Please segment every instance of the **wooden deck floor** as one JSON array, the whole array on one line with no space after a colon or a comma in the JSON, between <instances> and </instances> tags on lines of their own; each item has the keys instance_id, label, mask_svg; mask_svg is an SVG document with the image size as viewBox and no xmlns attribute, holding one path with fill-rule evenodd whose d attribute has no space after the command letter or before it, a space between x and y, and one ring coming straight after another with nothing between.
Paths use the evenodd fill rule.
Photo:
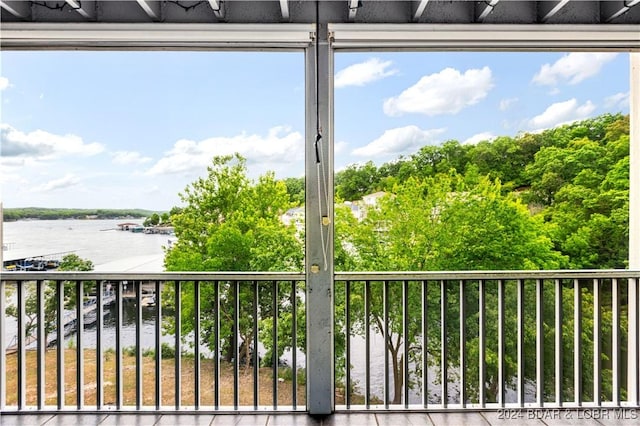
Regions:
<instances>
[{"instance_id":1,"label":"wooden deck floor","mask_svg":"<svg viewBox=\"0 0 640 426\"><path fill-rule=\"evenodd\" d=\"M508 413L502 412L428 413L362 413L336 414L323 418L316 418L303 414L235 414L231 415L183 414L71 414L35 414L31 415L0 413L0 426L50 425L98 425L102 426L117 425L180 425L199 426L203 425L218 426L395 426L406 425L410 426L497 425L547 425L551 426L578 425L621 425L628 426L640 424L640 410L634 409L619 410L607 409L598 409L578 411L555 411L551 409L533 412L525 410Z\"/></svg>"}]
</instances>

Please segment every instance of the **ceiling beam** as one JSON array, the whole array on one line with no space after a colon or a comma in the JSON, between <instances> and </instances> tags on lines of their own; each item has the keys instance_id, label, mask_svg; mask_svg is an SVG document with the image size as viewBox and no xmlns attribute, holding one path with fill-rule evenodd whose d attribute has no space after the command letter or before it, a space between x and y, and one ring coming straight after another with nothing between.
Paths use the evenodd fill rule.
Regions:
<instances>
[{"instance_id":1,"label":"ceiling beam","mask_svg":"<svg viewBox=\"0 0 640 426\"><path fill-rule=\"evenodd\" d=\"M83 0L84 1L76 0L66 0L66 3L70 5L73 9L87 20L93 20L96 18L95 1L91 1Z\"/></svg>"},{"instance_id":2,"label":"ceiling beam","mask_svg":"<svg viewBox=\"0 0 640 426\"><path fill-rule=\"evenodd\" d=\"M640 0L625 0L627 1L611 2L601 2L601 7L605 8L604 12L604 21L608 23L622 15L628 11L633 7L639 4Z\"/></svg>"},{"instance_id":3,"label":"ceiling beam","mask_svg":"<svg viewBox=\"0 0 640 426\"><path fill-rule=\"evenodd\" d=\"M485 50L508 51L626 51L640 52L640 40L638 36L637 25L605 24L596 25L496 24L435 24L427 26L419 23L413 24L345 24L329 24L329 30L333 36L332 48L345 51L370 51L374 49L386 51L445 51L449 50L472 51Z\"/></svg>"},{"instance_id":4,"label":"ceiling beam","mask_svg":"<svg viewBox=\"0 0 640 426\"><path fill-rule=\"evenodd\" d=\"M477 17L477 21L480 22L484 21L484 20L493 10L497 4L498 4L499 0L491 0L488 2L481 2L482 4L478 6L480 11L480 12Z\"/></svg>"},{"instance_id":5,"label":"ceiling beam","mask_svg":"<svg viewBox=\"0 0 640 426\"><path fill-rule=\"evenodd\" d=\"M347 0L348 2L349 12L348 17L349 21L354 21L355 18L359 7L361 6L359 0Z\"/></svg>"},{"instance_id":6,"label":"ceiling beam","mask_svg":"<svg viewBox=\"0 0 640 426\"><path fill-rule=\"evenodd\" d=\"M161 6L160 1L141 0L137 0L138 4L151 19L158 22L161 18Z\"/></svg>"},{"instance_id":7,"label":"ceiling beam","mask_svg":"<svg viewBox=\"0 0 640 426\"><path fill-rule=\"evenodd\" d=\"M217 19L224 19L224 11L223 7L222 0L208 0L209 4L213 11Z\"/></svg>"},{"instance_id":8,"label":"ceiling beam","mask_svg":"<svg viewBox=\"0 0 640 426\"><path fill-rule=\"evenodd\" d=\"M552 17L559 12L562 8L568 4L570 0L562 0L554 2L542 1L538 2L539 8L540 13L538 14L542 16L541 22L546 22Z\"/></svg>"},{"instance_id":9,"label":"ceiling beam","mask_svg":"<svg viewBox=\"0 0 640 426\"><path fill-rule=\"evenodd\" d=\"M166 23L160 25L151 22L130 24L126 23L77 23L73 25L61 23L5 22L0 31L3 50L62 50L77 49L88 50L103 49L126 50L181 50L196 49L205 50L214 49L235 51L240 50L252 51L279 48L292 50L303 49L309 46L315 26L311 24L235 24L213 25L209 23L196 24Z\"/></svg>"},{"instance_id":10,"label":"ceiling beam","mask_svg":"<svg viewBox=\"0 0 640 426\"><path fill-rule=\"evenodd\" d=\"M283 20L288 21L290 20L290 15L288 3L288 0L280 0L280 7Z\"/></svg>"},{"instance_id":11,"label":"ceiling beam","mask_svg":"<svg viewBox=\"0 0 640 426\"><path fill-rule=\"evenodd\" d=\"M24 1L8 1L2 0L0 3L0 7L4 9L11 14L18 18L25 19L29 17L31 12L31 3Z\"/></svg>"},{"instance_id":12,"label":"ceiling beam","mask_svg":"<svg viewBox=\"0 0 640 426\"><path fill-rule=\"evenodd\" d=\"M429 1L430 0L421 0L415 12L413 19L414 21L418 21L424 13L424 12Z\"/></svg>"}]
</instances>

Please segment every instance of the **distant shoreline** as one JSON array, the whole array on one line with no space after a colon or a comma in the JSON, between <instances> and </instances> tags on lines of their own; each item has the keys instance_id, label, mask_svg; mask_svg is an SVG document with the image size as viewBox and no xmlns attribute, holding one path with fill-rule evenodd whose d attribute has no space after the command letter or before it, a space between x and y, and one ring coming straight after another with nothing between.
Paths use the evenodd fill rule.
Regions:
<instances>
[{"instance_id":1,"label":"distant shoreline","mask_svg":"<svg viewBox=\"0 0 640 426\"><path fill-rule=\"evenodd\" d=\"M9 222L23 220L97 220L145 218L150 216L155 213L162 213L149 210L139 209L81 209L35 208L30 207L28 208L3 208L3 222Z\"/></svg>"}]
</instances>

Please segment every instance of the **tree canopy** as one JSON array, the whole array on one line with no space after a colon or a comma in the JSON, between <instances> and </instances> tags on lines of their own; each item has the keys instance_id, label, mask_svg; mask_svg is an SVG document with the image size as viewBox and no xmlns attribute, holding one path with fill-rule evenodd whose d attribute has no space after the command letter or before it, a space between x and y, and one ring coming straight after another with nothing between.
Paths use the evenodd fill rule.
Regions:
<instances>
[{"instance_id":1,"label":"tree canopy","mask_svg":"<svg viewBox=\"0 0 640 426\"><path fill-rule=\"evenodd\" d=\"M179 241L166 251L165 266L168 271L302 271L303 254L302 244L295 227L284 225L280 218L291 205L285 184L275 179L271 172L261 176L254 182L247 178L245 159L237 155L214 158L207 170L207 176L199 179L188 186L180 196L185 205L179 209L172 210L171 220ZM248 362L250 349L249 344L253 329L253 316L257 314L251 308L255 290L259 292L261 321L268 325L274 309L268 304L273 298L274 286L264 286L257 289L243 284L238 291L242 312L238 332L243 343L241 351ZM182 335L187 336L194 328L193 285L182 287L183 314ZM221 317L232 318L234 306L234 282L220 283ZM204 285L201 289L202 299L201 312L212 319L216 313L214 285ZM232 321L223 321L220 325L221 346L227 360L233 356L232 344L233 336ZM202 323L204 344L213 350L216 338L211 320ZM287 318L287 309L291 310L291 304L283 303L291 294L283 287L278 290L277 298L285 307L281 308L281 318ZM279 350L284 350L290 342L290 334L288 339L283 336ZM260 329L261 335L269 335L267 325ZM169 333L173 331L173 323L169 322L165 325ZM173 288L167 287L168 295L172 294ZM164 297L170 304L174 297ZM281 328L287 329L284 323Z\"/></svg>"}]
</instances>

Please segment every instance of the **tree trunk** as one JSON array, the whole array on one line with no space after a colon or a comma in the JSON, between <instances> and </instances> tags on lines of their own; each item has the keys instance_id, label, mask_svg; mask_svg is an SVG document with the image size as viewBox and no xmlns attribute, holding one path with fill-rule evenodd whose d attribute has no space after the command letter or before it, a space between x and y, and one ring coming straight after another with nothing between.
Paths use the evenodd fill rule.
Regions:
<instances>
[{"instance_id":1,"label":"tree trunk","mask_svg":"<svg viewBox=\"0 0 640 426\"><path fill-rule=\"evenodd\" d=\"M392 351L392 363L394 383L394 397L391 403L394 404L401 404L402 400L403 382L404 378L403 371L403 367L404 361L401 355L399 360L397 351Z\"/></svg>"}]
</instances>

